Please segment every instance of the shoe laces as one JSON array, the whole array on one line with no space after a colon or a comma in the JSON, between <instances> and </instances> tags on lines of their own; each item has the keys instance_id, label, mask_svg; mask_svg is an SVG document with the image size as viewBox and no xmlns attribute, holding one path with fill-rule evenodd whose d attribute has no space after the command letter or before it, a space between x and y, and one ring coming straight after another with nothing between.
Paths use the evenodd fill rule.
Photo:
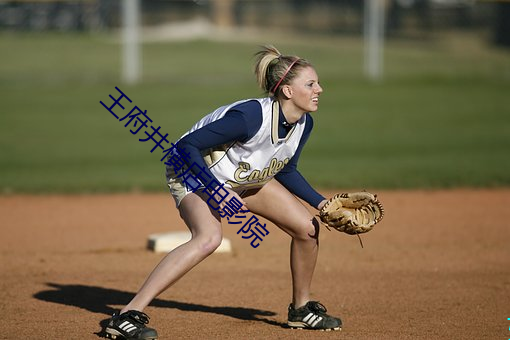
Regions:
<instances>
[{"instance_id":1,"label":"shoe laces","mask_svg":"<svg viewBox=\"0 0 510 340\"><path fill-rule=\"evenodd\" d=\"M319 313L326 313L327 311L326 307L319 302L317 301L312 301L308 302L308 308L313 311Z\"/></svg>"},{"instance_id":2,"label":"shoe laces","mask_svg":"<svg viewBox=\"0 0 510 340\"><path fill-rule=\"evenodd\" d=\"M143 324L148 324L150 319L148 315L142 312L134 310L131 310L126 313L128 313L127 316L134 320Z\"/></svg>"}]
</instances>

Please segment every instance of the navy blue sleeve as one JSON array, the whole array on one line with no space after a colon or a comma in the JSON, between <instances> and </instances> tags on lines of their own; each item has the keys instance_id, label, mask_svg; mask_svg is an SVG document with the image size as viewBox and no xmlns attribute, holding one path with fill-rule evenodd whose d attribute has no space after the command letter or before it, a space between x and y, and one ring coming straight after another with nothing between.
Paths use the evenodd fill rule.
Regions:
<instances>
[{"instance_id":1,"label":"navy blue sleeve","mask_svg":"<svg viewBox=\"0 0 510 340\"><path fill-rule=\"evenodd\" d=\"M219 145L232 143L238 141L243 142L248 140L256 134L262 124L262 109L260 103L254 99L240 104L232 108L221 118L196 130L182 138L178 143L178 147L184 150L190 154L190 159L187 163L188 167L195 163L202 169L206 176L200 176L219 182L208 168L202 156L201 151ZM195 176L199 176L200 170L193 166L191 170Z\"/></svg>"},{"instance_id":2,"label":"navy blue sleeve","mask_svg":"<svg viewBox=\"0 0 510 340\"><path fill-rule=\"evenodd\" d=\"M311 115L307 113L307 118L305 128L296 152L289 162L275 177L280 183L292 193L305 201L312 206L316 208L325 198L316 191L312 187L300 173L297 169L297 163L303 148L310 135L313 125L313 121Z\"/></svg>"}]
</instances>

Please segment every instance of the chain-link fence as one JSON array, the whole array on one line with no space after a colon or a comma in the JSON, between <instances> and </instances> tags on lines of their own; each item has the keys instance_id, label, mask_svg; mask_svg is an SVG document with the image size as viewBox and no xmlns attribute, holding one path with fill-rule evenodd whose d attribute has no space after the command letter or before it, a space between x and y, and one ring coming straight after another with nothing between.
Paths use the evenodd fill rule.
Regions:
<instances>
[{"instance_id":1,"label":"chain-link fence","mask_svg":"<svg viewBox=\"0 0 510 340\"><path fill-rule=\"evenodd\" d=\"M319 34L342 34L359 35L363 32L364 10L364 1L358 0L171 0L140 0L142 24L146 26L154 26L200 20L221 29L236 29L243 28L314 33ZM504 45L510 45L510 1L436 0L381 0L385 5L385 32L388 37L432 38L434 34L448 30L477 30L488 32L494 41ZM22 31L103 31L121 26L120 0L30 1L21 1L0 1L0 29Z\"/></svg>"}]
</instances>

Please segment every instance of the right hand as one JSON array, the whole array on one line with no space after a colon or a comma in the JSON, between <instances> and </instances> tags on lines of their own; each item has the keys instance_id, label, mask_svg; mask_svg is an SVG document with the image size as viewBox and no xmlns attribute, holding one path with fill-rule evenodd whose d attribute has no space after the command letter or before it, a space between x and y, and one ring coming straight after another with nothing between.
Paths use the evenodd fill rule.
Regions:
<instances>
[{"instance_id":1,"label":"right hand","mask_svg":"<svg viewBox=\"0 0 510 340\"><path fill-rule=\"evenodd\" d=\"M240 210L249 210L247 207L246 203L243 198L240 197L238 193L233 190L229 188L224 187L225 190L229 192L229 194L220 204L220 209L223 209L226 205L226 201L230 199L231 196L235 197L238 201L242 203L243 205Z\"/></svg>"}]
</instances>

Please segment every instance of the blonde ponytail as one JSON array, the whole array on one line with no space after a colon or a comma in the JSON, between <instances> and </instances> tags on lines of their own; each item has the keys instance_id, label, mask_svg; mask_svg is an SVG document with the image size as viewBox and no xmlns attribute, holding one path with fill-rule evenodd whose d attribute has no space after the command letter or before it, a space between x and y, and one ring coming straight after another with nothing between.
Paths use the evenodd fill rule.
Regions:
<instances>
[{"instance_id":1,"label":"blonde ponytail","mask_svg":"<svg viewBox=\"0 0 510 340\"><path fill-rule=\"evenodd\" d=\"M297 74L300 69L307 66L311 66L311 64L306 60L296 56L285 56L280 53L277 48L271 45L265 45L260 51L255 54L256 60L254 70L259 87L266 93L278 96L280 87L289 83Z\"/></svg>"}]
</instances>

